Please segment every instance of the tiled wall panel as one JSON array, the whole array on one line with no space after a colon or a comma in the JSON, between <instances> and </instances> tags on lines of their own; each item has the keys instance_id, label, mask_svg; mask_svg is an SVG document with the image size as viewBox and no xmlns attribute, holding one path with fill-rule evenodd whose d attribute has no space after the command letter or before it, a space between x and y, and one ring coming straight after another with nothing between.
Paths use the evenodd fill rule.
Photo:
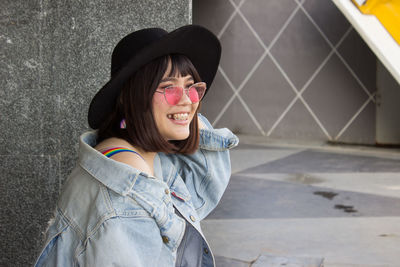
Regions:
<instances>
[{"instance_id":1,"label":"tiled wall panel","mask_svg":"<svg viewBox=\"0 0 400 267\"><path fill-rule=\"evenodd\" d=\"M193 0L193 22L210 28L221 40L223 51L219 70L211 91L204 99L202 111L216 127L229 127L238 133L260 135L272 138L318 141L328 141L367 144L375 144L375 123L376 57L331 1L311 0Z\"/></svg>"}]
</instances>

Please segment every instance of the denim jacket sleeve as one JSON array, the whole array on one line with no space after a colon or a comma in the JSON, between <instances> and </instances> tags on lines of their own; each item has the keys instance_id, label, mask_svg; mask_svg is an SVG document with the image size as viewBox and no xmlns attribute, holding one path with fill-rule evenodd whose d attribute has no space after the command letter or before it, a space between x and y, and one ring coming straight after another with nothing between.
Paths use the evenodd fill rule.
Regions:
<instances>
[{"instance_id":1,"label":"denim jacket sleeve","mask_svg":"<svg viewBox=\"0 0 400 267\"><path fill-rule=\"evenodd\" d=\"M168 155L175 166L180 166L179 172L187 187L191 195L193 204L196 209L200 219L204 219L215 207L221 198L226 188L230 178L231 172L229 149L233 148L239 143L239 139L229 130L225 128L221 129L214 129L205 117L199 114L199 117L205 126L205 128L200 130L200 141L198 151L193 154L187 155L180 154Z\"/></svg>"}]
</instances>

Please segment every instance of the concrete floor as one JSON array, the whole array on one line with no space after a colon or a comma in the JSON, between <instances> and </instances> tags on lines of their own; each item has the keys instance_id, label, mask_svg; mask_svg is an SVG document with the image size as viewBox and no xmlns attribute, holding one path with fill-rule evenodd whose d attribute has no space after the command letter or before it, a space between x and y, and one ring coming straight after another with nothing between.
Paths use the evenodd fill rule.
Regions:
<instances>
[{"instance_id":1,"label":"concrete floor","mask_svg":"<svg viewBox=\"0 0 400 267\"><path fill-rule=\"evenodd\" d=\"M202 228L215 254L218 267L265 266L319 266L322 259L325 267L342 266L400 266L400 150L357 146L332 146L324 144L292 144L266 143L259 139L248 137L241 137L241 144L231 152L232 168L232 177L227 189L217 208L202 222Z\"/></svg>"}]
</instances>

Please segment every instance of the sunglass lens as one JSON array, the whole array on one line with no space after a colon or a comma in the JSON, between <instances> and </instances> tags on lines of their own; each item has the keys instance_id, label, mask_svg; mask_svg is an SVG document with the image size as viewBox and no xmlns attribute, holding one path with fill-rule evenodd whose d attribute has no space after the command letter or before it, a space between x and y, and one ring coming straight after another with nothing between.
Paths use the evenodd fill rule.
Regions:
<instances>
[{"instance_id":1,"label":"sunglass lens","mask_svg":"<svg viewBox=\"0 0 400 267\"><path fill-rule=\"evenodd\" d=\"M202 99L205 89L205 87L201 86L197 85L199 86L192 86L189 90L189 97L192 103L196 103L200 101Z\"/></svg>"},{"instance_id":2,"label":"sunglass lens","mask_svg":"<svg viewBox=\"0 0 400 267\"><path fill-rule=\"evenodd\" d=\"M189 90L188 94L190 99L192 103L196 103L199 102L199 95L197 90L195 89L197 88L191 87Z\"/></svg>"},{"instance_id":3,"label":"sunglass lens","mask_svg":"<svg viewBox=\"0 0 400 267\"><path fill-rule=\"evenodd\" d=\"M182 96L182 89L178 87L169 87L165 89L165 95L167 102L171 105L177 105L180 100Z\"/></svg>"}]
</instances>

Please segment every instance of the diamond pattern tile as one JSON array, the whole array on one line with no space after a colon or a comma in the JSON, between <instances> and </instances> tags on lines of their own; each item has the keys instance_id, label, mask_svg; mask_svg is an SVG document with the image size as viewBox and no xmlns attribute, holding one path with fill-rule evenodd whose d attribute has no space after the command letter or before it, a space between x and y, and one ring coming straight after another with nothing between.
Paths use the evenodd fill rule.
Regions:
<instances>
[{"instance_id":1,"label":"diamond pattern tile","mask_svg":"<svg viewBox=\"0 0 400 267\"><path fill-rule=\"evenodd\" d=\"M326 136L313 118L309 111L305 107L298 99L289 111L275 129L270 136L273 138L286 138L294 140L325 140Z\"/></svg>"},{"instance_id":2,"label":"diamond pattern tile","mask_svg":"<svg viewBox=\"0 0 400 267\"><path fill-rule=\"evenodd\" d=\"M234 3L237 7L239 5L242 0L233 0ZM229 2L229 0L226 1ZM252 0L250 0L250 1L251 1Z\"/></svg>"},{"instance_id":3,"label":"diamond pattern tile","mask_svg":"<svg viewBox=\"0 0 400 267\"><path fill-rule=\"evenodd\" d=\"M336 45L348 28L351 26L344 16L337 8L332 1L310 0L306 0L303 6L308 13L316 23L321 29L332 44ZM335 22L333 27L332 22Z\"/></svg>"},{"instance_id":4,"label":"diamond pattern tile","mask_svg":"<svg viewBox=\"0 0 400 267\"><path fill-rule=\"evenodd\" d=\"M283 25L293 11L297 5L293 0L270 1L260 0L253 0L251 1L246 1L241 8L242 12L257 33L263 41L266 46L268 46L281 29Z\"/></svg>"},{"instance_id":5,"label":"diamond pattern tile","mask_svg":"<svg viewBox=\"0 0 400 267\"><path fill-rule=\"evenodd\" d=\"M211 123L215 120L217 116L221 111L225 103L229 101L233 94L232 90L229 86L227 82L221 74L220 71L218 71L212 85L203 100L202 100L200 112L207 117L207 118Z\"/></svg>"},{"instance_id":6,"label":"diamond pattern tile","mask_svg":"<svg viewBox=\"0 0 400 267\"><path fill-rule=\"evenodd\" d=\"M351 32L343 42L338 49L338 51L349 65L365 86L370 93L376 92L376 56L369 48L355 30L352 30Z\"/></svg>"},{"instance_id":7,"label":"diamond pattern tile","mask_svg":"<svg viewBox=\"0 0 400 267\"><path fill-rule=\"evenodd\" d=\"M220 65L224 70L231 80L235 87L238 87L248 73L262 54L264 50L249 29L241 17L236 15L229 26L221 37L222 53Z\"/></svg>"},{"instance_id":8,"label":"diamond pattern tile","mask_svg":"<svg viewBox=\"0 0 400 267\"><path fill-rule=\"evenodd\" d=\"M244 102L240 102L237 98L222 103L221 108L211 100L204 105L208 118L215 118L214 125L230 125L238 131L282 138L292 138L327 140L343 139L347 142L354 140L365 140L372 143L374 118L368 123L365 116L373 116L369 107L363 112L362 107L366 105L366 98L375 92L375 57L358 35L351 28L349 23L331 1L305 0L230 0L213 2L209 0L204 1L196 0L194 8L202 8L194 17L194 23L201 23L215 30L219 24L221 28L220 35L223 51L220 67L225 76L219 78L226 82L219 82L225 90L230 87L231 91L236 91ZM297 94L305 94L304 102L296 100ZM368 133L357 129L353 129L352 124L367 129ZM268 52L263 49L270 45L272 40L276 41ZM236 14L234 8L242 4ZM346 136L347 129L352 132ZM222 11L223 5L228 9ZM225 94L220 91L214 93Z\"/></svg>"},{"instance_id":9,"label":"diamond pattern tile","mask_svg":"<svg viewBox=\"0 0 400 267\"><path fill-rule=\"evenodd\" d=\"M259 134L259 130L254 123L248 113L238 99L236 98L225 112L221 118L214 127L221 128L226 127L232 130L236 134Z\"/></svg>"},{"instance_id":10,"label":"diamond pattern tile","mask_svg":"<svg viewBox=\"0 0 400 267\"><path fill-rule=\"evenodd\" d=\"M220 31L227 21L233 12L234 8L231 3L227 0L223 1L205 0L193 0L192 6L193 12L193 21L197 24L202 25L211 30L214 34L218 35Z\"/></svg>"},{"instance_id":11,"label":"diamond pattern tile","mask_svg":"<svg viewBox=\"0 0 400 267\"><path fill-rule=\"evenodd\" d=\"M298 12L279 39L271 49L271 53L277 60L297 88L301 88L321 63L331 50L326 42L308 19L303 12Z\"/></svg>"},{"instance_id":12,"label":"diamond pattern tile","mask_svg":"<svg viewBox=\"0 0 400 267\"><path fill-rule=\"evenodd\" d=\"M362 89L351 74L346 69L344 65L336 55L333 55L312 82L308 88L303 94L304 98L325 127L331 136L336 136L339 132L359 109L368 98L367 94Z\"/></svg>"},{"instance_id":13,"label":"diamond pattern tile","mask_svg":"<svg viewBox=\"0 0 400 267\"><path fill-rule=\"evenodd\" d=\"M344 134L339 137L338 141L345 142L355 143L360 144L373 144L376 142L375 135L375 115L376 109L374 104L370 101L353 122L349 126L344 133Z\"/></svg>"},{"instance_id":14,"label":"diamond pattern tile","mask_svg":"<svg viewBox=\"0 0 400 267\"><path fill-rule=\"evenodd\" d=\"M254 73L251 79L246 84L240 93L243 99L247 104L254 115L265 131L268 131L283 112L295 96L294 92L269 57L266 57Z\"/></svg>"}]
</instances>

